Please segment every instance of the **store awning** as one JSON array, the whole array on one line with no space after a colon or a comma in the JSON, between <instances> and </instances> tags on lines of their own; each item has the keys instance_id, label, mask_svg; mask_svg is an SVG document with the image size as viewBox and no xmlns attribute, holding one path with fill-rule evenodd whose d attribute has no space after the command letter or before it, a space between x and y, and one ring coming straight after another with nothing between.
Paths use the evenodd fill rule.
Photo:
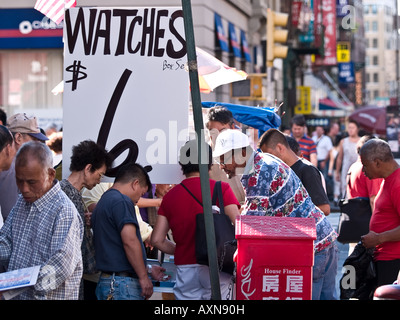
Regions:
<instances>
[{"instance_id":1,"label":"store awning","mask_svg":"<svg viewBox=\"0 0 400 320\"><path fill-rule=\"evenodd\" d=\"M335 100L329 97L319 99L319 102L317 107L316 105L313 113L320 116L338 117L342 117L346 116L351 112L353 111L354 107L354 105L349 103L338 100Z\"/></svg>"},{"instance_id":2,"label":"store awning","mask_svg":"<svg viewBox=\"0 0 400 320\"><path fill-rule=\"evenodd\" d=\"M343 109L334 102L334 101L328 98L322 98L324 99L319 99L319 110L340 110Z\"/></svg>"}]
</instances>

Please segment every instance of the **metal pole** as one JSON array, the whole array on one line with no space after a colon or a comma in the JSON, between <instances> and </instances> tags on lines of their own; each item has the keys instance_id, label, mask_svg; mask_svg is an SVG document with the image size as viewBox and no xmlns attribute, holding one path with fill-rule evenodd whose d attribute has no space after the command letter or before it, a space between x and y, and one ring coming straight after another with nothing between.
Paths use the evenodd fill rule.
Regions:
<instances>
[{"instance_id":1,"label":"metal pole","mask_svg":"<svg viewBox=\"0 0 400 320\"><path fill-rule=\"evenodd\" d=\"M272 107L274 99L273 89L272 72L273 67L271 66L267 66L267 101L266 99L267 105L268 107ZM270 41L272 40L268 40L266 41Z\"/></svg>"},{"instance_id":2,"label":"metal pole","mask_svg":"<svg viewBox=\"0 0 400 320\"><path fill-rule=\"evenodd\" d=\"M184 23L186 42L190 82L194 122L196 134L198 141L198 157L199 163L201 188L203 203L208 255L210 273L211 291L211 300L221 300L221 297L217 256L215 234L214 223L212 213L211 193L210 188L209 181L208 164L201 159L205 158L208 159L208 157L202 157L202 151L208 150L205 140L200 92L198 77L198 73L193 24L191 6L190 0L182 0L182 4L184 19Z\"/></svg>"}]
</instances>

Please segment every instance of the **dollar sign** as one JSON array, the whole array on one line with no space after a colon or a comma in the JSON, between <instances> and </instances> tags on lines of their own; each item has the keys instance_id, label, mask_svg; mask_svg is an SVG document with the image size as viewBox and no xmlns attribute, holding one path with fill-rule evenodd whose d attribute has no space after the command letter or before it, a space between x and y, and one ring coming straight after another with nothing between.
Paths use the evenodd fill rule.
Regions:
<instances>
[{"instance_id":1,"label":"dollar sign","mask_svg":"<svg viewBox=\"0 0 400 320\"><path fill-rule=\"evenodd\" d=\"M81 65L81 61L74 60L74 63L68 67L66 69L67 72L72 72L72 79L65 82L68 82L66 83L72 82L72 91L76 90L77 86L77 81L80 80L85 79L87 76L87 74L79 69L86 69L87 68Z\"/></svg>"}]
</instances>

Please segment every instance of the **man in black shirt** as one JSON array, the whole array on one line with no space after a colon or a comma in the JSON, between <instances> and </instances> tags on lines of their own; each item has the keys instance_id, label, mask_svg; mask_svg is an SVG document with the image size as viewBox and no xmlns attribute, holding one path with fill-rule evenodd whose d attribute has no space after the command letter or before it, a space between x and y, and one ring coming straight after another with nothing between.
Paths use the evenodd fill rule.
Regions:
<instances>
[{"instance_id":1,"label":"man in black shirt","mask_svg":"<svg viewBox=\"0 0 400 320\"><path fill-rule=\"evenodd\" d=\"M274 129L270 129L262 135L259 141L259 148L264 152L269 153L277 157L287 164L296 174L300 179L310 196L313 202L326 216L330 214L330 209L329 200L323 186L320 172L313 164L305 162L291 149L287 140L290 137L285 135L278 130Z\"/></svg>"}]
</instances>

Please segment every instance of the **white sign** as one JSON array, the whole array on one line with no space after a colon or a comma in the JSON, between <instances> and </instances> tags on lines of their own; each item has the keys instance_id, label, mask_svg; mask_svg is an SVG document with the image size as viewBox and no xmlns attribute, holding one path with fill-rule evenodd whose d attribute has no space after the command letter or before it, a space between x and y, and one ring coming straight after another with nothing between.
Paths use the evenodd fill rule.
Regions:
<instances>
[{"instance_id":1,"label":"white sign","mask_svg":"<svg viewBox=\"0 0 400 320\"><path fill-rule=\"evenodd\" d=\"M176 183L181 181L182 176L178 160L179 149L186 142L188 135L189 77L185 68L187 61L182 8L160 8L79 8L75 7L66 11L64 23L64 32L63 155L63 178L69 176L69 166L72 146L86 139L90 139L104 145L108 151L115 156L114 166L109 175L113 178L120 164L129 161L135 161L143 166L151 165L153 169L149 174L153 183Z\"/></svg>"}]
</instances>

